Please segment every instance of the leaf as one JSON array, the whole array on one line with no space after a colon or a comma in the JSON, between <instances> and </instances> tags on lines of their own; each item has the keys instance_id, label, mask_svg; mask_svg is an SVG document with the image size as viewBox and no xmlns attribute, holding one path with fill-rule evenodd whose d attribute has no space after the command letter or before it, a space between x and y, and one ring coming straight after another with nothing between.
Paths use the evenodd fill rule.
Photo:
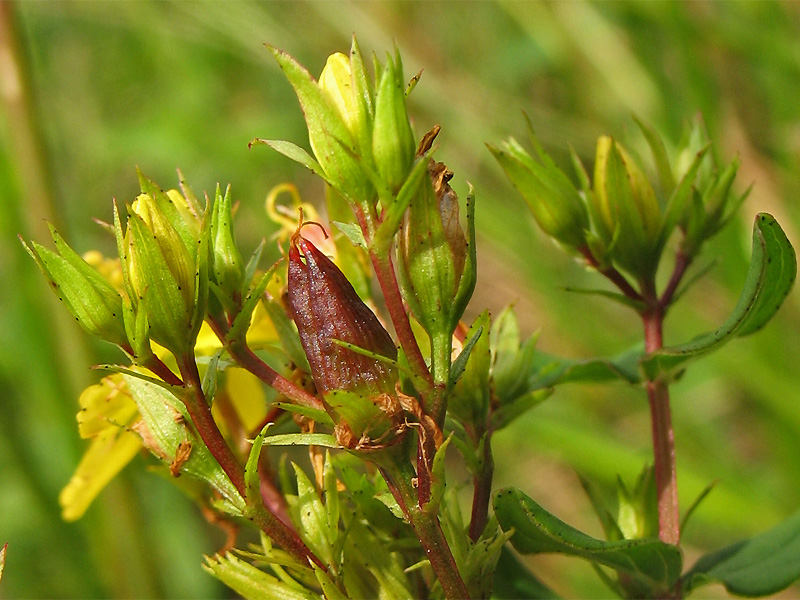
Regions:
<instances>
[{"instance_id":1,"label":"leaf","mask_svg":"<svg viewBox=\"0 0 800 600\"><path fill-rule=\"evenodd\" d=\"M260 477L258 471L258 464L263 443L264 438L271 423L267 423L253 441L252 447L246 463L244 476L245 480L246 502L251 505L261 502L260 483Z\"/></svg>"},{"instance_id":2,"label":"leaf","mask_svg":"<svg viewBox=\"0 0 800 600\"><path fill-rule=\"evenodd\" d=\"M800 578L800 510L786 520L772 528L747 540L741 541L701 557L683 579L685 593L709 583L720 582L732 594L751 597L771 595L787 587Z\"/></svg>"},{"instance_id":3,"label":"leaf","mask_svg":"<svg viewBox=\"0 0 800 600\"><path fill-rule=\"evenodd\" d=\"M282 140L271 140L256 138L249 143L250 147L257 144L262 144L267 145L285 156L306 167L313 173L327 180L324 171L317 161L304 149L291 142Z\"/></svg>"},{"instance_id":4,"label":"leaf","mask_svg":"<svg viewBox=\"0 0 800 600\"><path fill-rule=\"evenodd\" d=\"M514 547L522 553L559 553L584 558L596 564L608 567L628 576L649 589L654 597L670 590L680 575L683 559L679 548L654 539L626 540L607 542L593 538L573 528L546 511L534 501L515 488L507 488L498 492L494 500L495 513L503 529L507 531L513 528L515 532L511 540Z\"/></svg>"},{"instance_id":5,"label":"leaf","mask_svg":"<svg viewBox=\"0 0 800 600\"><path fill-rule=\"evenodd\" d=\"M298 527L299 532L302 538L313 552L326 564L331 564L333 556L331 541L329 537L330 530L327 518L327 513L321 499L314 486L300 467L293 463L297 484L297 496L287 498L292 515L292 520Z\"/></svg>"},{"instance_id":6,"label":"leaf","mask_svg":"<svg viewBox=\"0 0 800 600\"><path fill-rule=\"evenodd\" d=\"M277 407L288 412L299 414L321 424L333 427L334 423L328 414L323 410L296 404L280 402L274 402L271 406Z\"/></svg>"},{"instance_id":7,"label":"leaf","mask_svg":"<svg viewBox=\"0 0 800 600\"><path fill-rule=\"evenodd\" d=\"M190 476L207 482L235 506L241 508L243 504L242 499L235 487L203 442L187 426L187 422L191 422L188 414L181 401L168 391L157 385L130 375L123 375L124 379L139 410L147 432L141 430L145 444L153 453ZM181 448L186 448L188 443L189 453L182 460L178 460Z\"/></svg>"},{"instance_id":8,"label":"leaf","mask_svg":"<svg viewBox=\"0 0 800 600\"><path fill-rule=\"evenodd\" d=\"M596 358L581 360L557 357L543 353L538 353L534 362L533 372L534 376L528 385L533 389L539 389L565 383L578 382L583 383L622 380L633 384L641 382L641 376L639 372L639 360L642 354L642 344L638 344L616 356L605 358Z\"/></svg>"},{"instance_id":9,"label":"leaf","mask_svg":"<svg viewBox=\"0 0 800 600\"><path fill-rule=\"evenodd\" d=\"M284 446L293 446L298 445L305 446L312 445L338 449L341 448L332 435L328 434L294 433L296 434L284 434L269 436L265 437L263 443L267 445Z\"/></svg>"},{"instance_id":10,"label":"leaf","mask_svg":"<svg viewBox=\"0 0 800 600\"><path fill-rule=\"evenodd\" d=\"M293 586L286 583L228 552L224 555L207 556L203 568L237 593L246 599L281 600L319 600L319 595L298 586Z\"/></svg>"},{"instance_id":11,"label":"leaf","mask_svg":"<svg viewBox=\"0 0 800 600\"><path fill-rule=\"evenodd\" d=\"M747 335L756 331L765 325L777 311L794 284L797 266L795 252L776 220L764 212L756 217L753 232L753 247L751 263L742 293L736 306L727 321L716 330L697 337L685 344L661 349L642 360L642 368L648 379L653 380L659 376L673 373L690 361L719 348L736 336Z\"/></svg>"},{"instance_id":12,"label":"leaf","mask_svg":"<svg viewBox=\"0 0 800 600\"><path fill-rule=\"evenodd\" d=\"M530 572L526 568L506 545L502 547L494 575L494 583L491 597L501 599L506 598L513 599L524 598L532 600L543 599L553 599L558 598L557 594L549 588Z\"/></svg>"},{"instance_id":13,"label":"leaf","mask_svg":"<svg viewBox=\"0 0 800 600\"><path fill-rule=\"evenodd\" d=\"M357 224L338 221L332 221L332 224L350 241L352 245L367 250L367 244L361 229Z\"/></svg>"}]
</instances>

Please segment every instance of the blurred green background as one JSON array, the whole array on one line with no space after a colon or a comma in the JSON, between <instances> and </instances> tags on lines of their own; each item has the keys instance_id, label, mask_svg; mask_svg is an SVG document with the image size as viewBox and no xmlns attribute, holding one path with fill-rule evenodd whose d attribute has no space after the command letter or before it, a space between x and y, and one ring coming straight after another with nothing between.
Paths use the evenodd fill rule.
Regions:
<instances>
[{"instance_id":1,"label":"blurred green background","mask_svg":"<svg viewBox=\"0 0 800 600\"><path fill-rule=\"evenodd\" d=\"M347 49L353 31L366 52L401 48L407 76L425 69L411 100L417 133L441 123L438 157L456 172L456 189L465 194L467 179L476 186L481 274L471 313L515 303L525 334L541 329L540 348L571 357L615 354L641 337L634 315L603 300L564 292L566 286L590 287L597 280L543 238L483 144L525 134L524 110L547 147L562 161L569 143L590 163L595 137L605 132L623 138L634 131L632 114L652 123L672 144L699 110L726 160L741 155L740 188L755 184L738 220L710 244L705 258L721 260L667 318L666 343L678 343L721 323L735 304L749 259L751 221L758 210L772 211L796 245L800 237L800 4L789 2L162 2L1 2L0 61L0 389L0 543L10 542L0 597L222 597L230 594L199 569L202 553L212 553L225 539L176 490L134 461L77 523L62 523L56 498L85 449L74 421L79 390L100 377L88 366L121 357L86 337L54 299L15 236L47 240L45 220L53 221L75 249L113 251L113 243L91 219L111 219L111 199L131 200L137 192L136 165L164 186L176 185L178 166L197 191L230 182L240 204L238 237L246 253L271 232L262 206L268 189L282 181L295 181L306 199L322 199L322 186L308 172L264 147L246 148L256 135L308 144L298 103L263 44L281 46L318 74L330 52ZM772 525L800 507L800 391L796 374L800 353L800 296L795 292L765 331L733 343L691 369L673 390L681 501L684 509L710 480L719 482L684 534L688 558ZM609 485L618 472L630 481L650 456L648 412L644 394L622 386L569 386L496 437L497 485L514 483L566 521L600 536L574 472ZM566 596L606 596L589 566L558 558L534 560L535 572ZM705 595L725 594L712 586Z\"/></svg>"}]
</instances>

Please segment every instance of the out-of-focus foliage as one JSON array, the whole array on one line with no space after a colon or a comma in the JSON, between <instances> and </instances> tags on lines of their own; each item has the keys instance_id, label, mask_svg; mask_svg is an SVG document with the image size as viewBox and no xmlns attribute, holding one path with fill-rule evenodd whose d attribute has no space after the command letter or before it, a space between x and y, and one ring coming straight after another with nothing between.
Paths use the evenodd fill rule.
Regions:
<instances>
[{"instance_id":1,"label":"out-of-focus foliage","mask_svg":"<svg viewBox=\"0 0 800 600\"><path fill-rule=\"evenodd\" d=\"M4 102L0 125L0 546L9 543L0 597L210 597L224 593L200 568L201 553L213 554L225 540L172 486L141 470L127 469L76 524L62 523L56 499L86 447L74 427L80 389L101 377L85 365L108 360L108 347L90 346L78 325L50 305L46 287L15 237L43 239L43 219L48 218L81 252L95 247L110 253L115 243L89 217L110 220L109 197L131 202L138 190L135 165L158 181L173 181L176 167L200 190L231 181L239 206L237 238L246 253L269 231L263 201L270 187L290 179L321 208L323 188L306 170L264 147L246 148L252 137L303 140L305 126L298 104L263 42L288 50L317 74L330 52L347 49L354 30L365 53L398 44L407 74L425 69L410 102L416 136L440 123L439 152L461 181L470 180L478 193L479 278L467 322L488 305L494 313L514 301L524 334L540 328L539 349L573 357L617 354L641 336L627 311L603 300L567 294L565 287L584 287L585 274L541 235L483 143L526 135L525 110L545 147L567 168L567 143L590 164L595 138L604 133L620 138L643 158L631 116L636 115L676 143L684 123L701 110L725 162L740 154L739 182L755 184L737 222L709 243L708 254L725 256L676 308L666 322L666 344L679 343L725 320L745 279L753 215L762 210L774 213L795 245L800 231L800 109L796 89L800 76L800 7L793 3L511 2L258 3L200 2L3 3L0 18L15 22L32 96L19 106L9 101L9 72L0 72ZM712 479L720 482L696 513L684 539L690 551L721 546L776 523L800 504L800 406L796 370L800 355L800 299L792 293L771 326L692 368L673 390L680 491L684 510ZM621 384L615 387L562 387L548 403L521 418L495 437L496 486L512 482L562 519L584 530L596 527L572 469L610 483L618 472L632 480L650 455L648 414L645 399ZM557 561L548 564L546 581L567 596L604 595L587 566ZM31 135L41 144L42 170L26 143ZM31 129L20 116L20 106L34 111Z\"/></svg>"}]
</instances>

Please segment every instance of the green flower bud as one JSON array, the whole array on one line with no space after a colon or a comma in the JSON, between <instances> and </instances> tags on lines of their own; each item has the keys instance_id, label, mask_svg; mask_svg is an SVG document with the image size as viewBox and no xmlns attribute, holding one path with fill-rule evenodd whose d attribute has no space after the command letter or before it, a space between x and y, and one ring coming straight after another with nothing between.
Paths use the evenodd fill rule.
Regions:
<instances>
[{"instance_id":1,"label":"green flower bud","mask_svg":"<svg viewBox=\"0 0 800 600\"><path fill-rule=\"evenodd\" d=\"M121 297L110 283L68 246L51 225L51 233L57 252L52 251L34 242L29 246L23 242L26 249L39 266L49 283L60 299L82 327L95 336L123 347L128 347L128 342L123 317L123 305Z\"/></svg>"},{"instance_id":2,"label":"green flower bud","mask_svg":"<svg viewBox=\"0 0 800 600\"><path fill-rule=\"evenodd\" d=\"M374 129L372 136L372 155L379 176L387 187L394 193L400 188L407 178L415 157L416 146L406 107L405 96L405 84L403 77L401 60L398 52L395 62L389 57L382 73L375 103Z\"/></svg>"},{"instance_id":3,"label":"green flower bud","mask_svg":"<svg viewBox=\"0 0 800 600\"><path fill-rule=\"evenodd\" d=\"M468 240L460 224L458 198L448 183L453 174L443 164L431 161L428 168L428 177L423 176L417 195L413 198L401 227L398 244L398 260L404 296L413 314L432 338L450 338L474 288L475 278L474 241L471 207L467 218L470 223L470 239Z\"/></svg>"},{"instance_id":4,"label":"green flower bud","mask_svg":"<svg viewBox=\"0 0 800 600\"><path fill-rule=\"evenodd\" d=\"M298 97L305 116L311 148L326 180L346 197L355 202L374 202L375 192L363 164L368 130L361 130L368 120L363 98L354 94L358 86L344 84L349 76L353 82L354 76L343 55L336 55L328 62L318 84L303 66L286 53L273 49L275 56ZM358 131L350 129L358 123ZM295 158L297 154L289 154Z\"/></svg>"},{"instance_id":5,"label":"green flower bud","mask_svg":"<svg viewBox=\"0 0 800 600\"><path fill-rule=\"evenodd\" d=\"M145 311L151 338L178 356L191 351L204 314L206 285L198 270L208 262L202 236L190 240L191 246L187 246L183 238L161 209L153 196L143 192L130 207L127 231L123 234L118 222L118 238L121 242L121 256L126 285L135 313Z\"/></svg>"},{"instance_id":6,"label":"green flower bud","mask_svg":"<svg viewBox=\"0 0 800 600\"><path fill-rule=\"evenodd\" d=\"M217 185L210 229L211 240L212 280L215 285L215 290L223 306L232 314L236 313L241 304L244 281L244 269L243 260L235 241L233 229L232 203L229 185L223 197Z\"/></svg>"},{"instance_id":7,"label":"green flower bud","mask_svg":"<svg viewBox=\"0 0 800 600\"><path fill-rule=\"evenodd\" d=\"M604 136L598 139L592 196L593 220L599 235L605 243L611 259L635 276L641 278L652 277L658 265L661 249L662 211L654 190L641 168L629 153L610 137Z\"/></svg>"},{"instance_id":8,"label":"green flower bud","mask_svg":"<svg viewBox=\"0 0 800 600\"><path fill-rule=\"evenodd\" d=\"M578 191L563 171L557 167L550 157L546 154L537 140L533 137L538 160L530 156L513 137L499 148L489 145L489 149L505 172L509 180L527 203L538 225L545 233L564 246L579 249L586 245L585 233L589 227L589 217L585 203Z\"/></svg>"}]
</instances>

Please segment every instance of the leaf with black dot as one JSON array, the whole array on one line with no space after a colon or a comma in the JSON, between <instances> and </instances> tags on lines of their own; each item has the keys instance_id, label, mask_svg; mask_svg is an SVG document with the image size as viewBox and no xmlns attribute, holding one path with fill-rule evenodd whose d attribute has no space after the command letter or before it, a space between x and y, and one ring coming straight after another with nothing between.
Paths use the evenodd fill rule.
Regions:
<instances>
[{"instance_id":1,"label":"leaf with black dot","mask_svg":"<svg viewBox=\"0 0 800 600\"><path fill-rule=\"evenodd\" d=\"M753 249L749 271L739 300L728 320L716 330L701 335L682 345L664 348L643 359L641 364L646 377L651 380L661 375L671 374L692 360L717 349L735 337L751 334L762 328L775 314L794 285L797 268L796 254L781 227L771 215L762 213L756 216L753 232Z\"/></svg>"}]
</instances>

